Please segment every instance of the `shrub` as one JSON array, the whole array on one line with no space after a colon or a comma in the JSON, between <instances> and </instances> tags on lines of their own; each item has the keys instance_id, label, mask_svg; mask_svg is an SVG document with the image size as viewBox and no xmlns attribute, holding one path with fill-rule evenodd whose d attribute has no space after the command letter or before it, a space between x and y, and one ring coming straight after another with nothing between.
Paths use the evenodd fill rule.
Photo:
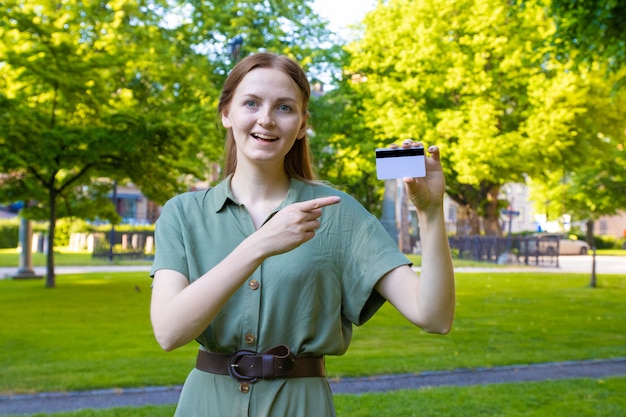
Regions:
<instances>
[{"instance_id":1,"label":"shrub","mask_svg":"<svg viewBox=\"0 0 626 417\"><path fill-rule=\"evenodd\" d=\"M618 244L617 239L613 236L596 236L598 235L594 236L594 244L597 250L598 249L614 249L618 248Z\"/></svg>"},{"instance_id":2,"label":"shrub","mask_svg":"<svg viewBox=\"0 0 626 417\"><path fill-rule=\"evenodd\" d=\"M19 241L19 228L20 220L17 218L14 219L0 220L0 248L4 249L7 248L17 248Z\"/></svg>"}]
</instances>

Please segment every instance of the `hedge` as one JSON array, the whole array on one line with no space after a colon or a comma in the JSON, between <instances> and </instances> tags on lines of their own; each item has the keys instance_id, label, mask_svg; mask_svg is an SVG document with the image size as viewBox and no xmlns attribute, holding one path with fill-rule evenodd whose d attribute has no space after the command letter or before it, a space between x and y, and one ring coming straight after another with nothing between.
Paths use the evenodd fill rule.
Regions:
<instances>
[{"instance_id":1,"label":"hedge","mask_svg":"<svg viewBox=\"0 0 626 417\"><path fill-rule=\"evenodd\" d=\"M20 222L18 218L12 219L0 220L0 249L15 248L18 246L19 238L19 226Z\"/></svg>"},{"instance_id":2,"label":"hedge","mask_svg":"<svg viewBox=\"0 0 626 417\"><path fill-rule=\"evenodd\" d=\"M98 225L90 224L80 219L65 218L57 220L55 231L54 247L68 247L70 235L74 233L108 232L112 229L110 224L104 224ZM19 244L19 234L20 218L11 219L4 219L0 220L0 249L18 248ZM124 224L115 226L116 232L154 231L154 225L143 225L139 226L135 225ZM33 233L40 233L46 235L48 231L48 222L32 222Z\"/></svg>"}]
</instances>

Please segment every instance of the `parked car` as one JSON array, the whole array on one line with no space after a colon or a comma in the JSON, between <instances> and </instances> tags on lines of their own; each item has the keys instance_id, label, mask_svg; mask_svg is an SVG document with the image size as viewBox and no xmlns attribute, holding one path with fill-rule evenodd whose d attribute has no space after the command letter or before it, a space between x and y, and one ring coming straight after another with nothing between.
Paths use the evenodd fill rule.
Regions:
<instances>
[{"instance_id":1,"label":"parked car","mask_svg":"<svg viewBox=\"0 0 626 417\"><path fill-rule=\"evenodd\" d=\"M583 240L579 240L574 236L562 234L543 234L539 236L541 241L558 241L559 255L585 255L589 252L590 248L589 244ZM548 255L554 255L555 249L555 245L545 247Z\"/></svg>"}]
</instances>

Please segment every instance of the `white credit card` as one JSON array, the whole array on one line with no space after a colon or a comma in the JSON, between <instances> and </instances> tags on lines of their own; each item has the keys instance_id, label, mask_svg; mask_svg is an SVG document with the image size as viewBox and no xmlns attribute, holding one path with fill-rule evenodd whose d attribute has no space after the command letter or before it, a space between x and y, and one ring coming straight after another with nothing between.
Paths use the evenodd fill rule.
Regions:
<instances>
[{"instance_id":1,"label":"white credit card","mask_svg":"<svg viewBox=\"0 0 626 417\"><path fill-rule=\"evenodd\" d=\"M377 178L381 180L411 177L413 178L426 176L424 147L412 147L410 148L398 148L394 149L388 148L380 148L376 149L376 162Z\"/></svg>"}]
</instances>

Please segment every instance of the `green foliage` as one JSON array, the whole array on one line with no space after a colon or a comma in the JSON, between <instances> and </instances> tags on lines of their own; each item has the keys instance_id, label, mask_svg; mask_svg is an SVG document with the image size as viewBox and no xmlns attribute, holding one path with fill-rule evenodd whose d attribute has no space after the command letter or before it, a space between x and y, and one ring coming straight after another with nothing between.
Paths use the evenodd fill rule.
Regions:
<instances>
[{"instance_id":1,"label":"green foliage","mask_svg":"<svg viewBox=\"0 0 626 417\"><path fill-rule=\"evenodd\" d=\"M136 225L124 224L120 224L115 226L115 230L119 232L134 232L149 231L153 232L155 229L155 224L145 225ZM110 231L111 227L110 225L95 225L85 224L81 229L82 232L106 232Z\"/></svg>"},{"instance_id":2,"label":"green foliage","mask_svg":"<svg viewBox=\"0 0 626 417\"><path fill-rule=\"evenodd\" d=\"M67 219L61 219L57 221L55 237L54 242L54 247L65 247L69 245L69 241L71 232L72 225L72 221Z\"/></svg>"},{"instance_id":3,"label":"green foliage","mask_svg":"<svg viewBox=\"0 0 626 417\"><path fill-rule=\"evenodd\" d=\"M133 181L150 200L161 203L187 188L190 181L205 177L208 165L220 159L223 133L216 125L215 109L221 86L234 61L244 54L263 48L295 56L313 70L329 60L316 42L323 42L328 33L305 1L280 1L272 3L215 1L211 2L157 1L51 2L40 0L7 0L0 9L0 166L4 175L0 180L0 201L28 201L25 214L31 218L48 220L50 239L54 239L56 219L69 216L120 221L108 197L115 181ZM228 54L228 42L238 34L244 42L239 56ZM49 258L47 286L53 286L53 260Z\"/></svg>"},{"instance_id":4,"label":"green foliage","mask_svg":"<svg viewBox=\"0 0 626 417\"><path fill-rule=\"evenodd\" d=\"M363 109L360 94L355 90L358 86L347 80L340 80L337 88L311 100L311 124L313 128L311 147L317 163L317 170L319 177L341 190L350 194L356 198L373 214L380 216L382 208L382 197L384 190L384 182L376 179L375 160L375 148L389 145L391 143L376 143L373 139L375 134L364 125L362 115Z\"/></svg>"},{"instance_id":5,"label":"green foliage","mask_svg":"<svg viewBox=\"0 0 626 417\"><path fill-rule=\"evenodd\" d=\"M375 143L391 141L399 137L412 137L440 146L449 196L470 212L469 216L480 215L485 225L485 234L501 234L498 218L502 202L498 201L500 186L510 182L523 182L530 177L541 183L555 171L586 169L607 147L604 138L609 136L622 144L622 140L608 132L624 132L623 106L611 104L613 81L600 79L605 62L595 63L585 72L573 72L574 61L565 58L552 40L556 29L544 6L535 1L509 2L502 0L467 0L443 3L432 0L391 0L380 5L365 17L363 38L349 45L351 58L347 75L360 82L359 91L364 125L375 135L367 139ZM624 193L618 185L604 194L607 200ZM474 221L473 234L480 233L478 221Z\"/></svg>"},{"instance_id":6,"label":"green foliage","mask_svg":"<svg viewBox=\"0 0 626 417\"><path fill-rule=\"evenodd\" d=\"M0 220L0 249L7 248L15 248L18 246L19 238L19 229L20 221L16 218L17 219L4 220Z\"/></svg>"},{"instance_id":7,"label":"green foliage","mask_svg":"<svg viewBox=\"0 0 626 417\"><path fill-rule=\"evenodd\" d=\"M584 168L571 174L569 186L568 199L569 209L574 211L580 218L597 219L603 215L613 215L626 207L626 151L624 147L626 143L626 134L617 141L608 139L613 146Z\"/></svg>"},{"instance_id":8,"label":"green foliage","mask_svg":"<svg viewBox=\"0 0 626 417\"><path fill-rule=\"evenodd\" d=\"M557 31L555 35L555 43L561 46L561 54L565 57L573 57L580 66L587 66L599 59L608 63L609 71L616 71L626 66L626 22L624 18L626 14L626 4L620 0L549 0L549 5L551 13L557 24Z\"/></svg>"},{"instance_id":9,"label":"green foliage","mask_svg":"<svg viewBox=\"0 0 626 417\"><path fill-rule=\"evenodd\" d=\"M606 249L621 249L622 243L623 245L624 239L618 239L613 236L594 236L593 240L595 248L599 250ZM583 241L586 237L582 237Z\"/></svg>"},{"instance_id":10,"label":"green foliage","mask_svg":"<svg viewBox=\"0 0 626 417\"><path fill-rule=\"evenodd\" d=\"M523 10L502 1L467 1L442 4L438 2L425 0L419 2L391 1L381 5L365 19L366 29L362 40L348 46L353 58L348 69L362 81L363 111L366 126L374 132L375 142L390 142L398 138L413 137L441 147L448 186L448 194L461 205L469 207L497 225L498 189L507 182L519 181L530 168L534 155L528 142L538 139L526 137L523 122L527 118L529 107L528 99L529 79L546 76L540 65L544 59L545 42L542 35L550 31L550 27L541 21L538 7Z\"/></svg>"},{"instance_id":11,"label":"green foliage","mask_svg":"<svg viewBox=\"0 0 626 417\"><path fill-rule=\"evenodd\" d=\"M569 213L574 221L595 220L602 216L615 214L626 207L626 133L624 120L626 105L626 90L612 91L610 83L615 77L606 81L601 72L593 71L587 74L588 85L582 90L587 92L583 96L585 112L576 117L576 132L585 142L579 147L585 151L571 164L546 164L544 174L532 182L531 196L548 214L552 219L556 219L563 213Z\"/></svg>"},{"instance_id":12,"label":"green foliage","mask_svg":"<svg viewBox=\"0 0 626 417\"><path fill-rule=\"evenodd\" d=\"M3 147L0 158L4 171L12 174L3 185L3 200L8 193L14 199L32 202L46 212L51 209L51 198L67 201L59 206L58 217L74 214L72 208L83 217L85 213L73 206L94 201L87 213L103 205L97 200L112 189L110 180L106 185L91 180L100 176L113 176L140 180L138 184L160 182L159 192L149 189L144 194L161 201L178 188L174 174L188 173L192 166L177 164L165 167L164 160L185 161L180 156L192 134L188 124L166 115L181 106L173 98L175 94L174 81L165 78L179 69L175 63L180 57L180 51L171 48L172 40L167 31L158 27L160 17L149 9L128 1L91 6L83 3L68 3L59 8L51 3L15 0L6 3L0 16L0 37L4 40L0 55L5 64L1 68L4 91L0 116ZM161 65L154 65L155 54L161 57Z\"/></svg>"},{"instance_id":13,"label":"green foliage","mask_svg":"<svg viewBox=\"0 0 626 417\"><path fill-rule=\"evenodd\" d=\"M105 233L109 233L111 229L111 225L95 225L87 223L81 219L73 218L65 218L57 221L54 245L54 247L67 247L72 233L92 233L96 232ZM19 241L19 218L7 220L0 220L0 248L14 248L18 247ZM115 230L120 233L145 232L154 232L154 225L116 225ZM49 229L47 222L32 222L33 233L38 233L46 235Z\"/></svg>"}]
</instances>

